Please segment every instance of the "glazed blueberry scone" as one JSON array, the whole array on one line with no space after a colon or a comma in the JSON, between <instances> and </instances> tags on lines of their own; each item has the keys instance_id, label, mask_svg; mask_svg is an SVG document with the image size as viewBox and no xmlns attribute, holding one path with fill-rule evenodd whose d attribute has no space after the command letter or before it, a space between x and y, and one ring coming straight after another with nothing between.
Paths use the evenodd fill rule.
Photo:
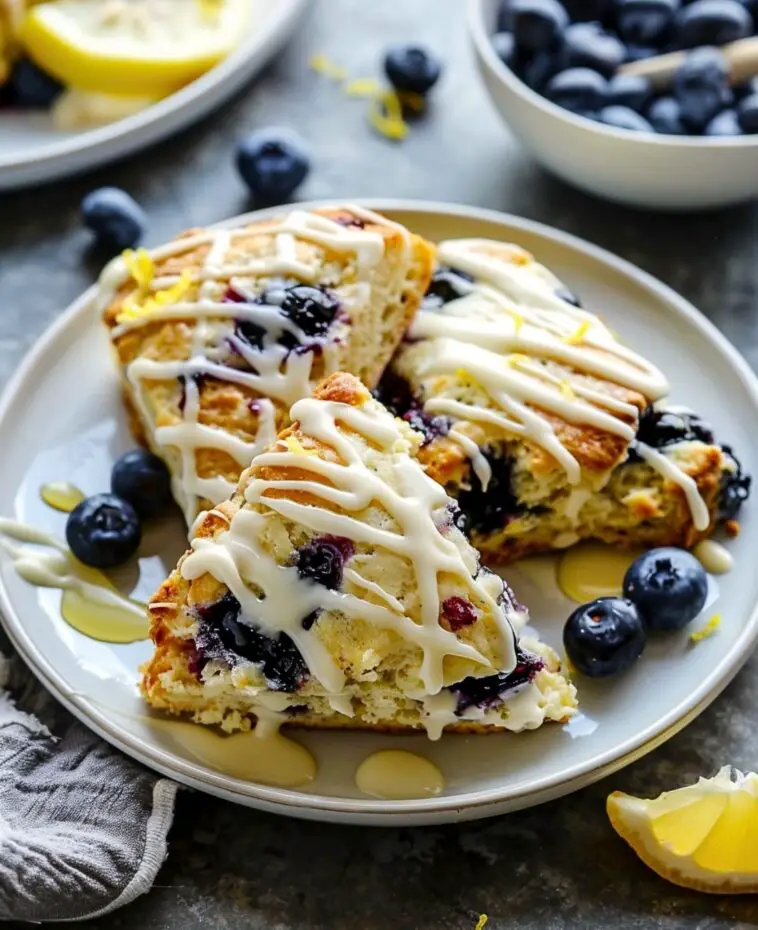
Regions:
<instances>
[{"instance_id":1,"label":"glazed blueberry scone","mask_svg":"<svg viewBox=\"0 0 758 930\"><path fill-rule=\"evenodd\" d=\"M664 405L669 388L662 371L619 342L613 333L548 271L519 246L486 240L453 240L439 245L439 265L424 303L381 385L377 396L425 435L420 457L430 474L456 498L469 521L472 542L489 561L505 563L525 555L563 548L585 538L622 546L692 546L726 520L734 530L738 509L748 495L750 482L729 447L717 444L709 427L692 412Z\"/></svg>"},{"instance_id":2,"label":"glazed blueberry scone","mask_svg":"<svg viewBox=\"0 0 758 930\"><path fill-rule=\"evenodd\" d=\"M262 719L306 727L347 727L389 730L425 729L435 739L444 731L520 730L570 718L575 708L575 690L561 674L558 658L549 647L522 633L527 616L501 578L479 564L478 556L457 526L458 507L414 459L420 435L387 412L354 376L337 372L291 410L292 425L243 473L235 495L203 516L188 551L149 605L155 654L143 669L142 692L151 706L230 730L247 729Z\"/></svg>"},{"instance_id":3,"label":"glazed blueberry scone","mask_svg":"<svg viewBox=\"0 0 758 930\"><path fill-rule=\"evenodd\" d=\"M98 301L118 357L134 434L165 460L171 472L174 494L190 524L198 512L226 499L235 488L240 473L287 422L287 409L332 371L347 370L374 386L422 299L433 270L433 247L400 225L358 207L334 207L311 212L295 209L288 214L241 228L192 231L154 252L129 252L114 260L101 275Z\"/></svg>"}]
</instances>

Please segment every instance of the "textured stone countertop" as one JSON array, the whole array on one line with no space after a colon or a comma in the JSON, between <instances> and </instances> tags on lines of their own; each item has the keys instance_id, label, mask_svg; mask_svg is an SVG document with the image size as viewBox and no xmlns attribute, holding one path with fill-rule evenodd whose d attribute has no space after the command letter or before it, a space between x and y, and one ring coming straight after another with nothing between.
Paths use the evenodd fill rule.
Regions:
<instances>
[{"instance_id":1,"label":"textured stone countertop","mask_svg":"<svg viewBox=\"0 0 758 930\"><path fill-rule=\"evenodd\" d=\"M758 205L694 216L652 215L598 202L545 175L503 130L476 77L465 34L463 0L314 0L295 39L260 78L232 104L199 126L154 149L85 178L0 197L0 380L5 380L23 352L68 303L92 281L96 268L77 218L78 202L87 190L108 182L127 188L147 207L151 223L148 244L155 244L188 226L216 221L251 207L233 168L234 139L246 130L270 124L295 125L311 143L315 170L299 194L304 198L376 196L414 197L481 205L541 220L605 246L667 282L695 303L758 366L757 295L758 281ZM649 794L710 772L724 762L755 768L758 755L758 662L754 658L719 700L684 732L624 772L563 800L492 821L439 828L383 830L300 822L258 813L199 794L181 794L167 862L151 894L122 911L88 924L95 930L193 930L241 927L264 930L470 930L480 913L488 913L492 930L582 928L701 930L758 926L758 900L710 897L676 890L649 872L611 831L604 813L604 796L614 788ZM443 54L447 69L430 114L401 146L375 136L366 124L364 103L345 99L334 85L308 71L308 56L319 51L337 60L358 76L375 74L383 49L394 40L424 40Z\"/></svg>"}]
</instances>

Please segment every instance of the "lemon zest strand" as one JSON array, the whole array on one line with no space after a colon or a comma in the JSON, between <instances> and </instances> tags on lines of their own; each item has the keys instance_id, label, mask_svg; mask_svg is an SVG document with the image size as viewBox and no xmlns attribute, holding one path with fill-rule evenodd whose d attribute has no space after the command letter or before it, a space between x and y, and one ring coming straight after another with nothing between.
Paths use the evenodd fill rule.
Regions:
<instances>
[{"instance_id":1,"label":"lemon zest strand","mask_svg":"<svg viewBox=\"0 0 758 930\"><path fill-rule=\"evenodd\" d=\"M317 54L310 57L309 64L311 69L323 75L336 81L344 81L347 76L347 70L328 58L322 54Z\"/></svg>"},{"instance_id":2,"label":"lemon zest strand","mask_svg":"<svg viewBox=\"0 0 758 930\"><path fill-rule=\"evenodd\" d=\"M520 314L516 313L513 317L514 321L514 331L515 335L518 335L524 323L524 317Z\"/></svg>"},{"instance_id":3,"label":"lemon zest strand","mask_svg":"<svg viewBox=\"0 0 758 930\"><path fill-rule=\"evenodd\" d=\"M318 457L318 450L310 448L305 448L297 437L293 436L289 436L283 441L288 450L294 454L306 456L314 456Z\"/></svg>"},{"instance_id":4,"label":"lemon zest strand","mask_svg":"<svg viewBox=\"0 0 758 930\"><path fill-rule=\"evenodd\" d=\"M563 379L560 384L560 390L562 395L568 399L571 400L575 399L576 396L567 379Z\"/></svg>"},{"instance_id":5,"label":"lemon zest strand","mask_svg":"<svg viewBox=\"0 0 758 930\"><path fill-rule=\"evenodd\" d=\"M147 290L154 277L155 271L155 267L152 259L148 251L142 247L136 250L128 249L122 253L122 259L127 269L141 290Z\"/></svg>"},{"instance_id":6,"label":"lemon zest strand","mask_svg":"<svg viewBox=\"0 0 758 930\"><path fill-rule=\"evenodd\" d=\"M584 320L573 333L565 337L563 341L568 344L573 345L580 343L583 339L589 329L589 321Z\"/></svg>"},{"instance_id":7,"label":"lemon zest strand","mask_svg":"<svg viewBox=\"0 0 758 930\"><path fill-rule=\"evenodd\" d=\"M370 124L385 137L399 141L405 138L409 130L408 124L402 118L402 106L399 96L393 91L386 91L374 97L368 116Z\"/></svg>"},{"instance_id":8,"label":"lemon zest strand","mask_svg":"<svg viewBox=\"0 0 758 930\"><path fill-rule=\"evenodd\" d=\"M475 930L483 930L488 921L488 916L485 914L481 914L478 919Z\"/></svg>"},{"instance_id":9,"label":"lemon zest strand","mask_svg":"<svg viewBox=\"0 0 758 930\"><path fill-rule=\"evenodd\" d=\"M689 637L691 643L696 644L709 637L715 634L721 623L721 615L717 613L712 616L704 626L700 629L691 633Z\"/></svg>"},{"instance_id":10,"label":"lemon zest strand","mask_svg":"<svg viewBox=\"0 0 758 930\"><path fill-rule=\"evenodd\" d=\"M344 87L344 93L349 96L354 97L376 97L382 93L382 88L379 82L372 78L358 78L348 82Z\"/></svg>"},{"instance_id":11,"label":"lemon zest strand","mask_svg":"<svg viewBox=\"0 0 758 930\"><path fill-rule=\"evenodd\" d=\"M125 302L116 319L117 323L128 322L140 317L149 315L162 308L178 302L187 292L192 285L193 281L191 273L185 269L177 282L169 287L157 292L153 297L148 297L143 292L137 297L132 294Z\"/></svg>"}]
</instances>

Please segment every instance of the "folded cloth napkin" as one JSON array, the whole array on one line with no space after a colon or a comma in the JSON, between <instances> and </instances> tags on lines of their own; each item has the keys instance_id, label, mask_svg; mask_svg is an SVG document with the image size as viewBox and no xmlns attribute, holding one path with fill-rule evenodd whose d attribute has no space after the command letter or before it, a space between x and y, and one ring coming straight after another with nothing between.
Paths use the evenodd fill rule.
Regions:
<instances>
[{"instance_id":1,"label":"folded cloth napkin","mask_svg":"<svg viewBox=\"0 0 758 930\"><path fill-rule=\"evenodd\" d=\"M166 855L166 837L172 820L177 786L124 757L73 719L36 681L4 644L0 636L0 699L0 921L76 921L99 916L128 903L149 890Z\"/></svg>"}]
</instances>

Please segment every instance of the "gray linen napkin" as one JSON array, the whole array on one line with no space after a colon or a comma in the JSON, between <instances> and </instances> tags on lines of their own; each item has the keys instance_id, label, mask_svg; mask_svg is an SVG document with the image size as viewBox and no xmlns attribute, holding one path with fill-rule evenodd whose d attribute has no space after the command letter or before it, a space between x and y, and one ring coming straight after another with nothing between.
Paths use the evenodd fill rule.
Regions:
<instances>
[{"instance_id":1,"label":"gray linen napkin","mask_svg":"<svg viewBox=\"0 0 758 930\"><path fill-rule=\"evenodd\" d=\"M75 921L99 916L128 903L149 890L165 857L167 833L172 822L177 785L159 777L117 752L76 721L40 686L18 658L0 654L0 921Z\"/></svg>"}]
</instances>

